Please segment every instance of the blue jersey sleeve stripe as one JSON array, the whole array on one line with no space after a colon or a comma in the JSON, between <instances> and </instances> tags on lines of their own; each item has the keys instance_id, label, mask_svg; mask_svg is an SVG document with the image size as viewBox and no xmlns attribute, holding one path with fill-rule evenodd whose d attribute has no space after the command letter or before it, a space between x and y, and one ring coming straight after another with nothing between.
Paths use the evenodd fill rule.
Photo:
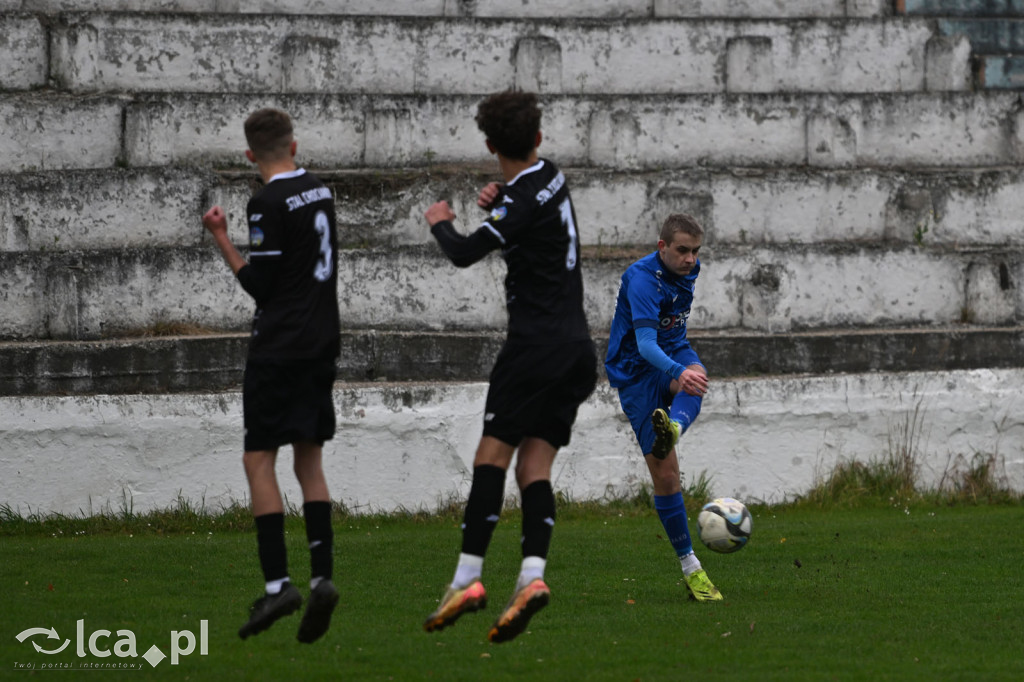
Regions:
<instances>
[{"instance_id":1,"label":"blue jersey sleeve stripe","mask_svg":"<svg viewBox=\"0 0 1024 682\"><path fill-rule=\"evenodd\" d=\"M643 319L633 320L633 327L636 329L648 327L658 329L660 325L658 320Z\"/></svg>"}]
</instances>

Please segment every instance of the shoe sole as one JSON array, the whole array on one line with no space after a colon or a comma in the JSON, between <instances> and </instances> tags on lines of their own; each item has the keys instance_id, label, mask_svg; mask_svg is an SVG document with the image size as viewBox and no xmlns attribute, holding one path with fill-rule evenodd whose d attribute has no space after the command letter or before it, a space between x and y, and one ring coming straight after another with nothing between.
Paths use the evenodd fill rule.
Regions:
<instances>
[{"instance_id":1,"label":"shoe sole","mask_svg":"<svg viewBox=\"0 0 1024 682\"><path fill-rule=\"evenodd\" d=\"M329 628L333 612L340 599L339 595L336 591L326 596L309 600L301 622L297 636L298 641L304 643L310 643L314 642L325 634Z\"/></svg>"},{"instance_id":2,"label":"shoe sole","mask_svg":"<svg viewBox=\"0 0 1024 682\"><path fill-rule=\"evenodd\" d=\"M298 600L288 603L282 611L267 620L254 623L251 621L242 626L238 633L240 638L244 640L249 637L260 633L270 628L276 621L297 611L301 606L301 596Z\"/></svg>"},{"instance_id":3,"label":"shoe sole","mask_svg":"<svg viewBox=\"0 0 1024 682\"><path fill-rule=\"evenodd\" d=\"M488 634L489 642L500 643L512 640L524 631L533 615L546 606L550 600L550 592L544 591L533 595L516 615L503 624L499 621L494 624Z\"/></svg>"},{"instance_id":4,"label":"shoe sole","mask_svg":"<svg viewBox=\"0 0 1024 682\"><path fill-rule=\"evenodd\" d=\"M483 598L467 600L457 611L447 616L432 616L427 619L424 624L424 629L428 632L432 632L443 629L453 624L464 614L478 611L486 607L487 600L485 595Z\"/></svg>"},{"instance_id":5,"label":"shoe sole","mask_svg":"<svg viewBox=\"0 0 1024 682\"><path fill-rule=\"evenodd\" d=\"M655 441L652 448L652 456L659 460L664 460L675 446L676 442L675 435L671 427L667 414L662 410L657 410L652 414L651 421L655 436ZM668 444L666 448L666 441Z\"/></svg>"}]
</instances>

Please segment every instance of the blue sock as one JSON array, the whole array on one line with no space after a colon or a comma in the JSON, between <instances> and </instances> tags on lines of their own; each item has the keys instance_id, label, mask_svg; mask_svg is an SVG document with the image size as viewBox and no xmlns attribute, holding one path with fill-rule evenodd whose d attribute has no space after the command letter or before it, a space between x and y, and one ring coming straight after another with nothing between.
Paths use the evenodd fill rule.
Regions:
<instances>
[{"instance_id":1,"label":"blue sock","mask_svg":"<svg viewBox=\"0 0 1024 682\"><path fill-rule=\"evenodd\" d=\"M669 413L670 419L677 421L681 426L681 433L685 433L688 428L695 420L700 413L702 402L702 397L688 394L683 391L679 391L675 396L670 406Z\"/></svg>"},{"instance_id":2,"label":"blue sock","mask_svg":"<svg viewBox=\"0 0 1024 682\"><path fill-rule=\"evenodd\" d=\"M678 556L681 557L693 551L691 538L688 530L687 515L681 491L671 495L654 495L654 501L656 510L670 541Z\"/></svg>"}]
</instances>

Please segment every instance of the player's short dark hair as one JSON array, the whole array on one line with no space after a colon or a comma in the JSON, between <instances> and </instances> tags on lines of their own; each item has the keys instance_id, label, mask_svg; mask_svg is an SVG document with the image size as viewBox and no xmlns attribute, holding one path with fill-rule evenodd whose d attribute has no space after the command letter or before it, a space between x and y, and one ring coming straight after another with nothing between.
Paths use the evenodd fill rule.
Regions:
<instances>
[{"instance_id":1,"label":"player's short dark hair","mask_svg":"<svg viewBox=\"0 0 1024 682\"><path fill-rule=\"evenodd\" d=\"M502 156L517 160L526 160L535 146L536 136L540 129L541 113L536 94L511 89L489 96L480 103L475 118L479 128L485 135L487 139Z\"/></svg>"},{"instance_id":2,"label":"player's short dark hair","mask_svg":"<svg viewBox=\"0 0 1024 682\"><path fill-rule=\"evenodd\" d=\"M702 238L704 233L703 229L695 218L687 214L671 214L664 222L659 236L660 240L670 244L677 232L682 232L698 238Z\"/></svg>"},{"instance_id":3,"label":"player's short dark hair","mask_svg":"<svg viewBox=\"0 0 1024 682\"><path fill-rule=\"evenodd\" d=\"M293 129L292 121L287 113L279 109L271 108L263 108L252 113L243 124L248 147L258 159L272 159L285 155L292 141Z\"/></svg>"}]
</instances>

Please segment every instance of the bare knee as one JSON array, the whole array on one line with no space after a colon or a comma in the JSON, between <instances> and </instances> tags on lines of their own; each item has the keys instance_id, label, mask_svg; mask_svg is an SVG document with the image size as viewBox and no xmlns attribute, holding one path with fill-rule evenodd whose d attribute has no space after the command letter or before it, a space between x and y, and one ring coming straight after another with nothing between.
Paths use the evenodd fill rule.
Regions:
<instances>
[{"instance_id":1,"label":"bare knee","mask_svg":"<svg viewBox=\"0 0 1024 682\"><path fill-rule=\"evenodd\" d=\"M519 447L515 470L517 483L521 490L539 480L550 480L553 462L558 449L541 439L531 437L523 440Z\"/></svg>"},{"instance_id":2,"label":"bare knee","mask_svg":"<svg viewBox=\"0 0 1024 682\"><path fill-rule=\"evenodd\" d=\"M659 460L650 455L645 458L650 472L655 495L670 495L681 491L680 476L676 454L673 450L665 459Z\"/></svg>"},{"instance_id":3,"label":"bare knee","mask_svg":"<svg viewBox=\"0 0 1024 682\"><path fill-rule=\"evenodd\" d=\"M658 495L670 495L681 491L681 486L679 476L662 475L653 481L654 487L654 493Z\"/></svg>"},{"instance_id":4,"label":"bare knee","mask_svg":"<svg viewBox=\"0 0 1024 682\"><path fill-rule=\"evenodd\" d=\"M268 475L273 475L276 462L276 452L270 451L248 451L243 454L243 466L247 475L250 479Z\"/></svg>"}]
</instances>

